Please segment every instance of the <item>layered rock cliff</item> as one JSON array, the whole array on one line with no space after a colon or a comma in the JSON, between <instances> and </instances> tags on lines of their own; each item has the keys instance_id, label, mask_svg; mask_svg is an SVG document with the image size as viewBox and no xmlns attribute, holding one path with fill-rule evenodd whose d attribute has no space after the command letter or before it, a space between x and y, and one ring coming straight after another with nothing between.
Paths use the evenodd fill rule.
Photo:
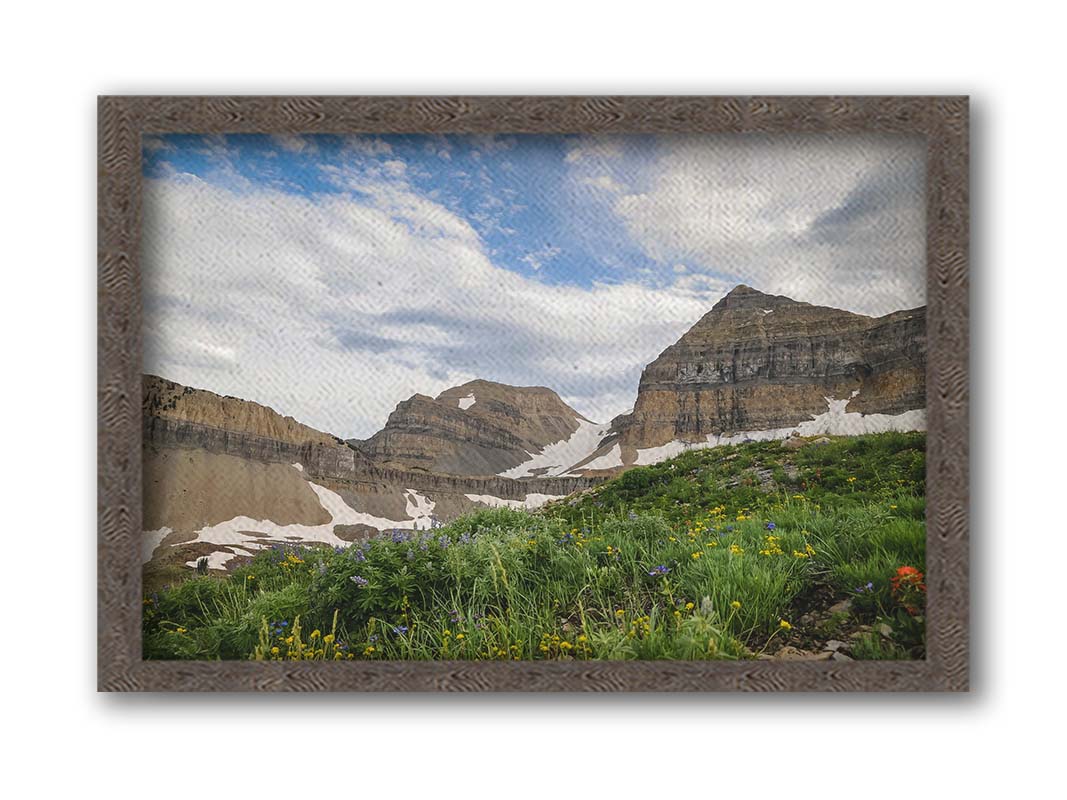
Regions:
<instances>
[{"instance_id":1,"label":"layered rock cliff","mask_svg":"<svg viewBox=\"0 0 1067 800\"><path fill-rule=\"evenodd\" d=\"M634 411L613 421L612 440L623 448L655 448L673 441L694 442L728 434L786 429L828 412L828 399L847 400L849 413L893 415L925 408L925 307L874 318L763 293L742 285L731 291L674 344L643 369Z\"/></svg>"},{"instance_id":2,"label":"layered rock cliff","mask_svg":"<svg viewBox=\"0 0 1067 800\"><path fill-rule=\"evenodd\" d=\"M399 404L380 432L357 446L366 457L381 465L455 475L495 475L522 463L547 446L569 438L586 420L551 390L543 387L517 387L481 380L476 380L447 390L435 398L417 394Z\"/></svg>"},{"instance_id":3,"label":"layered rock cliff","mask_svg":"<svg viewBox=\"0 0 1067 800\"><path fill-rule=\"evenodd\" d=\"M145 376L143 406L145 559L190 563L207 556L213 568L224 568L269 543L311 541L336 545L391 528L424 528L485 506L531 507L585 488L632 465L654 463L689 448L790 436L918 429L925 426L925 308L903 311L876 318L808 304L738 286L643 370L633 411L601 426L584 418L547 387L512 387L479 379L431 397L418 394L399 404L382 430L367 440L346 442L258 404Z\"/></svg>"},{"instance_id":4,"label":"layered rock cliff","mask_svg":"<svg viewBox=\"0 0 1067 800\"><path fill-rule=\"evenodd\" d=\"M190 387L153 375L143 375L142 413L146 417L192 423L204 428L256 436L287 444L301 445L315 443L333 446L344 444L339 438L309 427L258 403Z\"/></svg>"},{"instance_id":5,"label":"layered rock cliff","mask_svg":"<svg viewBox=\"0 0 1067 800\"><path fill-rule=\"evenodd\" d=\"M208 558L211 568L226 569L265 545L280 543L313 542L339 544L394 528L424 528L486 506L532 507L593 485L594 481L583 477L513 479L492 474L464 475L409 467L401 460L370 459L355 445L309 427L258 404L187 387L153 376L143 377L143 518L146 562L192 564L200 557ZM483 449L459 464L478 464L499 454L506 419L512 419L512 438L520 458L541 439L567 435L569 410L554 394L543 389L520 390L477 382L443 394L438 400L444 408L475 405L466 400L473 390L484 406L479 415L444 435L438 423L423 452L451 444L456 455L464 433L479 430ZM508 404L501 396L510 394L518 399ZM439 420L443 416L437 407L430 419ZM415 446L421 444L417 436L406 439Z\"/></svg>"}]
</instances>

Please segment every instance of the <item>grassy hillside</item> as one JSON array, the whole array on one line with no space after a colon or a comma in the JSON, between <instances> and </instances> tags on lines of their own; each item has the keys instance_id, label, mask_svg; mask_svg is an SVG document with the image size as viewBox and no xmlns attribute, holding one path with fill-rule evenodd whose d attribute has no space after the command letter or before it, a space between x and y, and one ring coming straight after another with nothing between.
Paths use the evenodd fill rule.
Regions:
<instances>
[{"instance_id":1,"label":"grassy hillside","mask_svg":"<svg viewBox=\"0 0 1067 800\"><path fill-rule=\"evenodd\" d=\"M777 441L689 452L656 466L635 468L600 487L532 513L504 510L482 511L431 531L391 534L348 549L295 548L266 550L225 577L195 577L144 598L144 652L146 658L387 659L605 659L802 657L915 658L923 656L922 575L925 570L925 435L892 433L811 443L794 450Z\"/></svg>"}]
</instances>

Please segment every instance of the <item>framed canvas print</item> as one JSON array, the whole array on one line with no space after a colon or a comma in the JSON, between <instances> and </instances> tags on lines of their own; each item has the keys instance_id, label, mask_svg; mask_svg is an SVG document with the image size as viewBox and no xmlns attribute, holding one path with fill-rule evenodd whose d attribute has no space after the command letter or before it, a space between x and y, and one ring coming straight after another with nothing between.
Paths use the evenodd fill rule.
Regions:
<instances>
[{"instance_id":1,"label":"framed canvas print","mask_svg":"<svg viewBox=\"0 0 1067 800\"><path fill-rule=\"evenodd\" d=\"M120 691L345 690L458 691L966 690L968 673L967 450L967 101L960 97L101 97L99 109L99 688Z\"/></svg>"}]
</instances>

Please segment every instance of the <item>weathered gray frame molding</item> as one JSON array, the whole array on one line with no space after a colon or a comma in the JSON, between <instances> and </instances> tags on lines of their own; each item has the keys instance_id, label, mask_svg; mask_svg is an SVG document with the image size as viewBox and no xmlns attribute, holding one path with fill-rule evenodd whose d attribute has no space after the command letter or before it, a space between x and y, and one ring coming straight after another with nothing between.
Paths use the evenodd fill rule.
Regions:
<instances>
[{"instance_id":1,"label":"weathered gray frame molding","mask_svg":"<svg viewBox=\"0 0 1067 800\"><path fill-rule=\"evenodd\" d=\"M98 113L98 689L110 691L351 691L940 691L968 689L968 374L968 98L931 96L791 97L334 97L121 96L99 98ZM155 133L626 133L801 132L886 132L921 134L927 140L928 362L927 658L920 662L509 662L352 662L342 663L154 662L141 659L141 304L139 258L141 207L141 135Z\"/></svg>"}]
</instances>

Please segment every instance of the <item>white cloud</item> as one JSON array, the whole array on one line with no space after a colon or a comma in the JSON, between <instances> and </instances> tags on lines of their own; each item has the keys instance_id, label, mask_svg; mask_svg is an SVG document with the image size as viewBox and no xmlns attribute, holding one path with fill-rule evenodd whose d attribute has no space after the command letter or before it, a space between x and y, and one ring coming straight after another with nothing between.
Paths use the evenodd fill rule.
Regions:
<instances>
[{"instance_id":1,"label":"white cloud","mask_svg":"<svg viewBox=\"0 0 1067 800\"><path fill-rule=\"evenodd\" d=\"M602 198L646 254L668 270L681 261L690 269L749 283L762 290L825 305L835 305L863 313L880 314L925 302L925 208L922 141L911 138L874 135L717 136L661 137L650 145L643 160L596 157L595 163L586 163L598 150L588 141L568 155L576 187L612 187L615 195Z\"/></svg>"},{"instance_id":2,"label":"white cloud","mask_svg":"<svg viewBox=\"0 0 1067 800\"><path fill-rule=\"evenodd\" d=\"M609 175L597 175L596 177L584 178L583 183L589 186L616 194L620 194L626 191L626 187L621 184Z\"/></svg>"},{"instance_id":3,"label":"white cloud","mask_svg":"<svg viewBox=\"0 0 1067 800\"><path fill-rule=\"evenodd\" d=\"M272 141L284 150L289 152L298 153L313 153L318 151L313 139L304 136L291 134L276 134L271 136Z\"/></svg>"},{"instance_id":4,"label":"white cloud","mask_svg":"<svg viewBox=\"0 0 1067 800\"><path fill-rule=\"evenodd\" d=\"M388 155L392 153L392 146L386 141L378 137L370 135L345 135L343 139L343 151L366 156L375 156Z\"/></svg>"},{"instance_id":5,"label":"white cloud","mask_svg":"<svg viewBox=\"0 0 1067 800\"><path fill-rule=\"evenodd\" d=\"M378 430L397 403L416 392L432 395L473 378L551 387L586 417L602 423L632 406L641 369L672 343L738 281L803 300L874 314L923 303L923 213L920 146L875 139L811 137L787 144L751 137L662 138L637 159L616 140L576 139L566 156L584 220L613 220L621 238L628 234L660 268L659 273L619 263L618 274L631 282L587 287L543 283L497 266L483 236L501 226L489 205L466 218L411 186L413 170L382 139L348 136L344 150L356 157L319 168L339 191L311 198L251 183L237 174L224 136L205 143L217 167L205 180L171 170L144 181L145 369L187 384L262 402L311 425L347 437L365 437ZM535 270L562 253L557 244L546 244L521 258ZM514 145L505 139L481 143L485 152Z\"/></svg>"},{"instance_id":6,"label":"white cloud","mask_svg":"<svg viewBox=\"0 0 1067 800\"><path fill-rule=\"evenodd\" d=\"M552 260L560 255L562 251L561 248L549 245L540 248L525 255L521 260L536 271L541 269L545 263Z\"/></svg>"},{"instance_id":7,"label":"white cloud","mask_svg":"<svg viewBox=\"0 0 1067 800\"><path fill-rule=\"evenodd\" d=\"M565 156L565 162L573 164L585 161L599 161L607 159L616 159L621 157L623 153L621 140L617 137L603 136L597 137L582 137L571 142Z\"/></svg>"},{"instance_id":8,"label":"white cloud","mask_svg":"<svg viewBox=\"0 0 1067 800\"><path fill-rule=\"evenodd\" d=\"M359 193L311 199L267 189L236 191L181 174L145 181L144 266L146 325L145 370L188 384L261 402L314 426L340 435L364 437L379 429L396 403L416 392L432 394L476 377L511 383L551 386L590 419L603 422L632 405L641 368L681 335L729 287L712 281L674 291L649 289L639 285L549 286L493 265L477 232L463 219L398 182L379 182L340 173Z\"/></svg>"}]
</instances>

